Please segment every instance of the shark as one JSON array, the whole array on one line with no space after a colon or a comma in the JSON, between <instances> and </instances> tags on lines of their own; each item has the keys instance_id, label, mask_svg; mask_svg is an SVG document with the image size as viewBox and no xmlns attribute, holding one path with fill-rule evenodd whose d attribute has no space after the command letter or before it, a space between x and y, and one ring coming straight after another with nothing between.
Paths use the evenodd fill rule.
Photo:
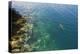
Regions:
<instances>
[{"instance_id":1,"label":"shark","mask_svg":"<svg viewBox=\"0 0 80 54\"><path fill-rule=\"evenodd\" d=\"M59 24L59 26L63 31L64 29L64 28L63 24Z\"/></svg>"}]
</instances>

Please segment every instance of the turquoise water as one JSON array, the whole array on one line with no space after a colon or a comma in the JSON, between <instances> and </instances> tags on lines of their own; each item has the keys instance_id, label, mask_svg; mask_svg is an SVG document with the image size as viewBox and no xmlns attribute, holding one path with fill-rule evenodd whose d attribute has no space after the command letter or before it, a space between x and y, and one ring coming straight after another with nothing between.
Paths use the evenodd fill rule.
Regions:
<instances>
[{"instance_id":1,"label":"turquoise water","mask_svg":"<svg viewBox=\"0 0 80 54\"><path fill-rule=\"evenodd\" d=\"M45 5L41 6L40 6L36 8L36 14L40 13L38 14L40 15L35 16L34 19L36 19L36 23L34 24L37 24L33 27L35 27L34 30L34 32L36 28L38 30L37 34L38 33L37 35L35 34L37 36L40 36L41 37L46 35L41 35L41 31L43 34L46 33L48 34L50 38L49 42L46 46L48 47L46 48L57 49L72 49L77 48L77 6L69 5L56 5L54 6L53 4L53 7ZM38 9L39 8L41 9Z\"/></svg>"},{"instance_id":2,"label":"turquoise water","mask_svg":"<svg viewBox=\"0 0 80 54\"><path fill-rule=\"evenodd\" d=\"M28 10L29 7L26 7L30 4L32 4L32 3L23 3L25 4L24 6L22 2L21 4L19 3L16 4L15 2L15 5L12 6L17 10L23 15L28 16L28 15L32 17L33 27L33 33L32 37L34 38L31 39L31 43L37 43L36 46L36 48L34 48L34 51L47 50L56 50L71 49L77 49L78 45L77 47L78 43L78 31L77 31L78 29L77 24L78 20L77 17L78 19L77 14L78 16L77 12L78 11L77 9L77 5L73 5L57 4L47 4L41 3L43 4L33 3L34 4L32 5L31 5L31 9Z\"/></svg>"}]
</instances>

